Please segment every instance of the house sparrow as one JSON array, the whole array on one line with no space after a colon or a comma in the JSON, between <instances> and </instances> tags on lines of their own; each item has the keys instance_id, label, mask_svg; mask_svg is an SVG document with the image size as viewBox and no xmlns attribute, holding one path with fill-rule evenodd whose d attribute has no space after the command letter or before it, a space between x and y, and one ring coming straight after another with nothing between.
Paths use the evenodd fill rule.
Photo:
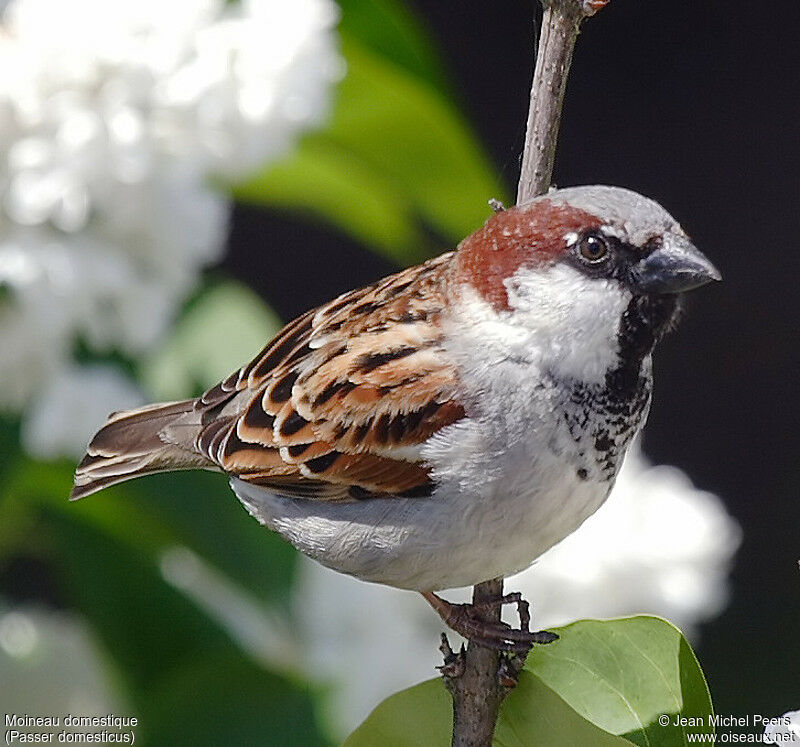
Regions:
<instances>
[{"instance_id":1,"label":"house sparrow","mask_svg":"<svg viewBox=\"0 0 800 747\"><path fill-rule=\"evenodd\" d=\"M202 468L226 472L236 495L253 516L320 563L365 580L420 591L453 628L484 645L519 652L544 639L528 630L481 623L475 610L446 602L432 592L517 573L581 525L607 498L628 444L645 423L651 399L651 350L676 317L682 292L721 278L714 266L694 247L676 221L657 203L620 187L586 186L558 190L496 214L451 252L340 297L288 324L252 361L198 398L116 413L95 436L77 470L72 498L80 498L115 483L154 472ZM522 601L512 594L496 604Z\"/></svg>"}]
</instances>

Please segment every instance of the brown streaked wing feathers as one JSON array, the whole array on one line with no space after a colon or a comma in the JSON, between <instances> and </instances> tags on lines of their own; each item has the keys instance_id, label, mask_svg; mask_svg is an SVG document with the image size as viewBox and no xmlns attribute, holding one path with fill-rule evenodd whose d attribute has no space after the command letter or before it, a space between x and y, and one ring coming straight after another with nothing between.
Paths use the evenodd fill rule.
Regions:
<instances>
[{"instance_id":1,"label":"brown streaked wing feathers","mask_svg":"<svg viewBox=\"0 0 800 747\"><path fill-rule=\"evenodd\" d=\"M374 285L344 295L288 324L252 362L203 395L198 402L203 428L195 442L197 449L227 472L285 495L321 500L347 500L357 497L423 493L430 480L426 466L408 456L413 449L403 448L419 445L441 428L464 416L463 408L455 400L456 374L443 352L437 320L444 307L446 274L452 255L448 254L390 277Z\"/></svg>"}]
</instances>

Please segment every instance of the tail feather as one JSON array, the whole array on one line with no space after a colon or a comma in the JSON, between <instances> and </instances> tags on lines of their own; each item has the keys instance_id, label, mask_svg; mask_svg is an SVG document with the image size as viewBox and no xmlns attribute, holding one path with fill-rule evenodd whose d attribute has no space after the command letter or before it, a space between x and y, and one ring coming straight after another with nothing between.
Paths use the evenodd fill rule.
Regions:
<instances>
[{"instance_id":1,"label":"tail feather","mask_svg":"<svg viewBox=\"0 0 800 747\"><path fill-rule=\"evenodd\" d=\"M195 400L185 400L177 402L156 404L134 410L112 413L107 422L94 437L88 447L86 456L77 467L74 486L70 498L76 500L114 484L148 474L185 469L192 469L212 466L210 462L193 449L193 435L200 429L199 416L196 424L192 423ZM180 429L187 434L186 444L171 443L162 437L164 430L179 420L192 427Z\"/></svg>"}]
</instances>

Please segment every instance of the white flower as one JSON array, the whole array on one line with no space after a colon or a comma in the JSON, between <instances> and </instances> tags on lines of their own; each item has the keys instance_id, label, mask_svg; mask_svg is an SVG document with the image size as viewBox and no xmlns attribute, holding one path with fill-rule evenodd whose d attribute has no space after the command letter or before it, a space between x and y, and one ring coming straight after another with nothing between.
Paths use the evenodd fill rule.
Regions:
<instances>
[{"instance_id":1,"label":"white flower","mask_svg":"<svg viewBox=\"0 0 800 747\"><path fill-rule=\"evenodd\" d=\"M115 368L107 365L71 366L64 368L54 376L26 414L23 423L22 437L23 445L30 454L45 459L67 457L79 459L84 453L87 444L91 437L104 422L110 412L136 407L144 403L145 399L141 391Z\"/></svg>"},{"instance_id":2,"label":"white flower","mask_svg":"<svg viewBox=\"0 0 800 747\"><path fill-rule=\"evenodd\" d=\"M328 569L303 556L300 561L294 600L299 624L298 633L303 640L300 650L305 656L304 666L306 676L323 684L326 696L323 700L327 721L334 737L342 739L361 723L377 704L395 692L436 676L435 667L443 662L438 649L440 633L447 629L418 593L363 582ZM456 647L458 636L450 633L451 643Z\"/></svg>"},{"instance_id":3,"label":"white flower","mask_svg":"<svg viewBox=\"0 0 800 747\"><path fill-rule=\"evenodd\" d=\"M159 179L135 186L116 184L97 205L97 217L79 232L70 235L47 225L25 226L0 219L0 295L0 347L8 353L0 358L0 376L5 384L0 392L0 407L24 407L31 395L68 361L72 344L78 335L96 349L118 348L129 353L140 353L157 339L171 318L176 304L196 282L201 265L219 256L227 220L227 203L195 180Z\"/></svg>"},{"instance_id":4,"label":"white flower","mask_svg":"<svg viewBox=\"0 0 800 747\"><path fill-rule=\"evenodd\" d=\"M141 0L133 4L122 0L15 0L5 12L6 37L0 55L8 72L0 83L0 98L6 98L21 135L34 138L36 154L50 163L50 176L61 166L80 182L78 189L91 191L98 176L134 181L152 169L236 174L256 168L268 158L285 153L301 129L320 124L328 108L330 85L341 76L342 67L332 29L338 17L338 7L329 0L246 0L230 5L221 0Z\"/></svg>"},{"instance_id":5,"label":"white flower","mask_svg":"<svg viewBox=\"0 0 800 747\"><path fill-rule=\"evenodd\" d=\"M764 742L768 744L789 745L800 744L800 710L785 713L778 719L779 723L770 724L765 728L764 735Z\"/></svg>"},{"instance_id":6,"label":"white flower","mask_svg":"<svg viewBox=\"0 0 800 747\"><path fill-rule=\"evenodd\" d=\"M648 613L666 616L691 635L698 624L719 614L727 602L729 565L740 540L740 529L715 495L696 489L686 475L674 467L650 466L635 447L630 450L608 502L571 536L542 556L532 568L506 581L507 590L521 591L532 604L533 622L538 630L583 618ZM296 594L296 606L305 643L307 673L333 684L327 704L331 721L338 735L348 734L385 696L433 676L441 658L436 648L443 625L417 594L364 583L303 559ZM444 593L449 600L467 601L468 589ZM510 622L516 622L511 609L503 616ZM458 636L449 635L455 647Z\"/></svg>"},{"instance_id":7,"label":"white flower","mask_svg":"<svg viewBox=\"0 0 800 747\"><path fill-rule=\"evenodd\" d=\"M328 108L331 85L342 73L333 30L338 11L331 0L252 0L230 5L221 0L73 0L13 0L4 11L0 37L0 247L0 342L13 342L0 363L0 406L19 407L66 358L77 335L98 349L118 348L134 355L153 343L168 324L176 306L195 283L202 267L219 259L223 250L229 203L206 186L210 176L237 177L286 152L302 130L320 123Z\"/></svg>"}]
</instances>

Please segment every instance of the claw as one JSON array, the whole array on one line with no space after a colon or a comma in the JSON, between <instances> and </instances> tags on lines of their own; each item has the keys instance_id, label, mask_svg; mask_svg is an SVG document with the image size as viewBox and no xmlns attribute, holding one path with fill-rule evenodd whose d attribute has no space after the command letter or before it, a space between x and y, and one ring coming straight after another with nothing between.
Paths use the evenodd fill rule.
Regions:
<instances>
[{"instance_id":1,"label":"claw","mask_svg":"<svg viewBox=\"0 0 800 747\"><path fill-rule=\"evenodd\" d=\"M508 641L495 637L491 636L489 637L474 637L470 639L471 643L482 647L515 655L527 656L533 644L521 642Z\"/></svg>"},{"instance_id":2,"label":"claw","mask_svg":"<svg viewBox=\"0 0 800 747\"><path fill-rule=\"evenodd\" d=\"M552 632L548 631L539 631L532 634L535 638L534 643L541 645L546 645L554 642L559 639L558 635Z\"/></svg>"},{"instance_id":3,"label":"claw","mask_svg":"<svg viewBox=\"0 0 800 747\"><path fill-rule=\"evenodd\" d=\"M547 631L530 632L530 614L529 605L518 592L477 604L452 604L429 591L422 594L440 615L446 624L461 635L477 645L523 656L527 654L534 644L549 644L559 637ZM491 622L483 619L480 614L506 604L516 604L520 620L520 629L515 629L503 622ZM447 655L443 647L445 655L445 666L448 666ZM448 642L447 649L452 653Z\"/></svg>"},{"instance_id":4,"label":"claw","mask_svg":"<svg viewBox=\"0 0 800 747\"><path fill-rule=\"evenodd\" d=\"M441 666L437 667L443 676L449 678L459 677L464 674L465 664L465 650L463 644L457 654L452 649L446 634L442 633L441 638L440 650L444 658L444 662Z\"/></svg>"}]
</instances>

